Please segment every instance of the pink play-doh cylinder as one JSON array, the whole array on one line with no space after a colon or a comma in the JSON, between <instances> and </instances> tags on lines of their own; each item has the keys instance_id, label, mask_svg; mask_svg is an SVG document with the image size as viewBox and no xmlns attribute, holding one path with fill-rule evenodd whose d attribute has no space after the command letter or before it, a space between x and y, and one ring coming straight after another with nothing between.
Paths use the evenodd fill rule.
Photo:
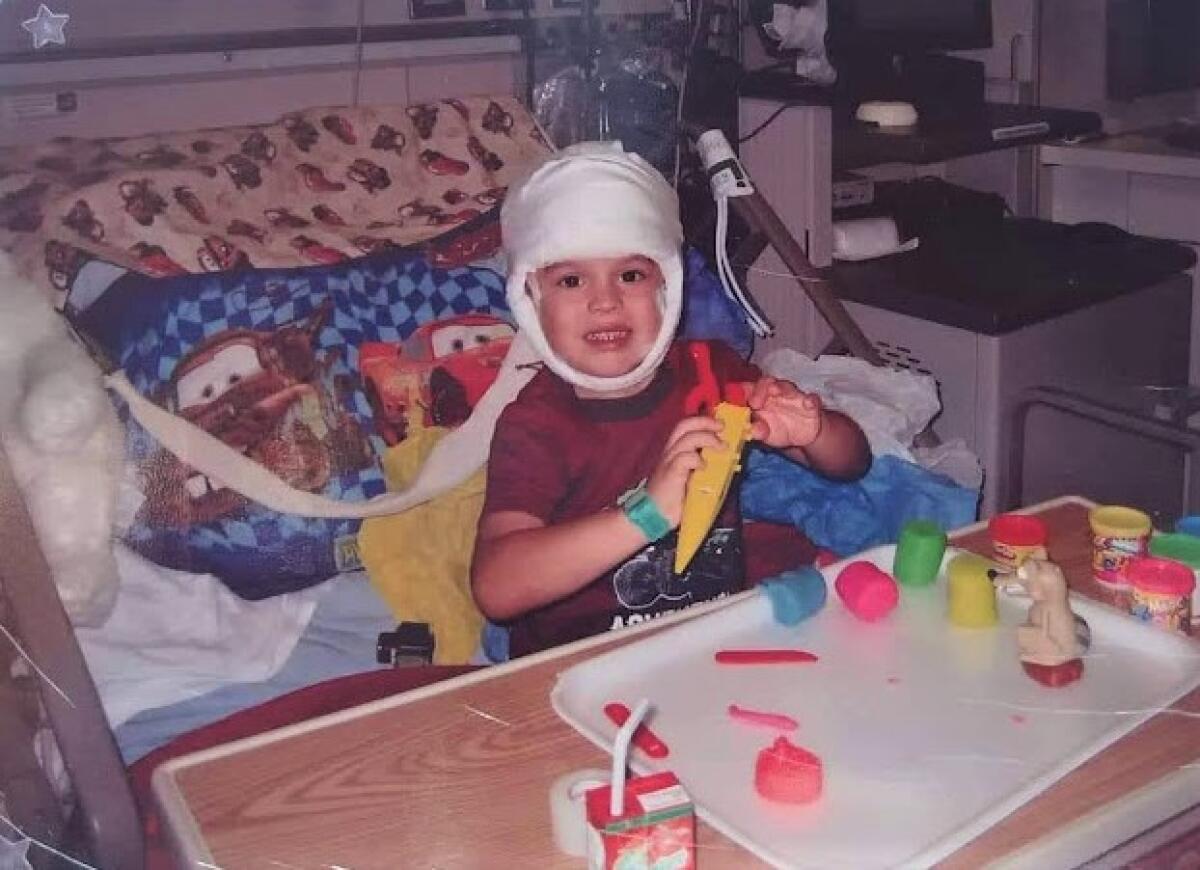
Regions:
<instances>
[{"instance_id":1,"label":"pink play-doh cylinder","mask_svg":"<svg viewBox=\"0 0 1200 870\"><path fill-rule=\"evenodd\" d=\"M1132 586L1130 612L1136 618L1162 628L1187 634L1191 634L1191 599L1196 577L1189 567L1173 560L1155 557L1139 557L1130 561L1127 570L1127 576Z\"/></svg>"},{"instance_id":2,"label":"pink play-doh cylinder","mask_svg":"<svg viewBox=\"0 0 1200 870\"><path fill-rule=\"evenodd\" d=\"M1118 606L1128 606L1130 583L1126 575L1126 569L1131 559L1147 555L1152 526L1149 516L1139 510L1122 506L1101 506L1092 510L1089 517L1093 540L1093 577L1103 589L1110 602Z\"/></svg>"}]
</instances>

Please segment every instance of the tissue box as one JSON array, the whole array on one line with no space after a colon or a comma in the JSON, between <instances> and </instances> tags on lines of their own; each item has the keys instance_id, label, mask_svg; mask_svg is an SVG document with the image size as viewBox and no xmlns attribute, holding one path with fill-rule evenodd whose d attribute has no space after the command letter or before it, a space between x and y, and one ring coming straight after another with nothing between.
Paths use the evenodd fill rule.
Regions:
<instances>
[{"instance_id":1,"label":"tissue box","mask_svg":"<svg viewBox=\"0 0 1200 870\"><path fill-rule=\"evenodd\" d=\"M586 795L589 867L598 870L648 870L653 867L668 867L674 870L692 870L695 866L695 815L691 798L672 772L662 772L627 780L624 792L624 812L615 818L609 811L611 786L607 785L589 790Z\"/></svg>"}]
</instances>

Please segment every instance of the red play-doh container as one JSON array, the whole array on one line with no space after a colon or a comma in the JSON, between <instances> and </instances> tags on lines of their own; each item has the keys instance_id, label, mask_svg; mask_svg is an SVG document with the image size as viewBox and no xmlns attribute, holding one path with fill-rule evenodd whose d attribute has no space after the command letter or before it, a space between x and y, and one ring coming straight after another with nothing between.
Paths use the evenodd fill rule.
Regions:
<instances>
[{"instance_id":1,"label":"red play-doh container","mask_svg":"<svg viewBox=\"0 0 1200 870\"><path fill-rule=\"evenodd\" d=\"M1195 583L1195 575L1189 567L1173 560L1155 557L1136 557L1129 562L1126 575L1132 587L1130 610L1132 615L1142 620L1166 629L1191 634L1191 598Z\"/></svg>"},{"instance_id":2,"label":"red play-doh container","mask_svg":"<svg viewBox=\"0 0 1200 870\"><path fill-rule=\"evenodd\" d=\"M989 534L992 540L994 561L1010 569L1016 569L1028 558L1047 558L1046 545L1048 533L1045 523L1037 517L1019 514L1001 514L992 518L988 523Z\"/></svg>"}]
</instances>

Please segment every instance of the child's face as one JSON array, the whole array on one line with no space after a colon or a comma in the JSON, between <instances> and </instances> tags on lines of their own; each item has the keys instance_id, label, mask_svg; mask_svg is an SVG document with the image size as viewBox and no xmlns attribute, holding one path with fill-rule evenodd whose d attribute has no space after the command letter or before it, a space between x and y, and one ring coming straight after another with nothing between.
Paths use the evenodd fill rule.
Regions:
<instances>
[{"instance_id":1,"label":"child's face","mask_svg":"<svg viewBox=\"0 0 1200 870\"><path fill-rule=\"evenodd\" d=\"M635 256L572 260L552 264L536 271L536 281L541 294L537 312L548 343L561 358L577 371L600 377L615 377L632 371L645 358L658 335L662 321L658 298L664 279L656 263L645 257Z\"/></svg>"}]
</instances>

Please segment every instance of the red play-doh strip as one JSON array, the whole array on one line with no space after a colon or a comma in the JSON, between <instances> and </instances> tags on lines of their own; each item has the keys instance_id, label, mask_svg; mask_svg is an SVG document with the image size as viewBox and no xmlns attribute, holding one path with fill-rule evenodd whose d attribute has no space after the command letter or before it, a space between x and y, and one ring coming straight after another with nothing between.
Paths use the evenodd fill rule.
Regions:
<instances>
[{"instance_id":1,"label":"red play-doh strip","mask_svg":"<svg viewBox=\"0 0 1200 870\"><path fill-rule=\"evenodd\" d=\"M653 732L646 725L642 724L635 729L631 739L633 745L651 758L659 759L667 757L669 753L669 747ZM604 712L609 719L620 728L627 721L631 714L630 708L623 703L613 702L605 705Z\"/></svg>"},{"instance_id":2,"label":"red play-doh strip","mask_svg":"<svg viewBox=\"0 0 1200 870\"><path fill-rule=\"evenodd\" d=\"M799 728L799 723L788 715L761 711L757 711L741 707L735 704L730 704L727 709L730 717L747 723L764 726L786 731L793 731Z\"/></svg>"},{"instance_id":3,"label":"red play-doh strip","mask_svg":"<svg viewBox=\"0 0 1200 870\"><path fill-rule=\"evenodd\" d=\"M717 651L714 658L717 663L739 665L797 663L809 663L818 661L818 657L806 651L791 649L731 649Z\"/></svg>"}]
</instances>

